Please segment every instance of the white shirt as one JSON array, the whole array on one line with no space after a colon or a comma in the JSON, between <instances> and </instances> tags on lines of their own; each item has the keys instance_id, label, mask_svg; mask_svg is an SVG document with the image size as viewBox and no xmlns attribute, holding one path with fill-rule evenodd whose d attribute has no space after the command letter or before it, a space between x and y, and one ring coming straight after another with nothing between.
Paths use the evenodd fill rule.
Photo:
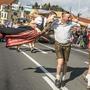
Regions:
<instances>
[{"instance_id":1,"label":"white shirt","mask_svg":"<svg viewBox=\"0 0 90 90\"><path fill-rule=\"evenodd\" d=\"M62 22L61 21L57 21L59 20L53 22L52 27L54 31L55 40L59 42L59 43L63 43L64 44L70 42L71 34L71 27L76 26L81 26L78 24L73 22L69 22L69 23L65 25L60 23Z\"/></svg>"},{"instance_id":2,"label":"white shirt","mask_svg":"<svg viewBox=\"0 0 90 90\"><path fill-rule=\"evenodd\" d=\"M43 24L42 23L42 17L41 16L37 16L39 17L35 18L35 23L39 25Z\"/></svg>"}]
</instances>

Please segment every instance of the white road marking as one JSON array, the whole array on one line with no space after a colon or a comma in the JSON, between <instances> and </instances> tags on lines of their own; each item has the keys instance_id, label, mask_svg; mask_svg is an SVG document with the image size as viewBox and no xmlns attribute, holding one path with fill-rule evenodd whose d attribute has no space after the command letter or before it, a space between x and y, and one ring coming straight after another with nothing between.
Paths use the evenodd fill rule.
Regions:
<instances>
[{"instance_id":1,"label":"white road marking","mask_svg":"<svg viewBox=\"0 0 90 90\"><path fill-rule=\"evenodd\" d=\"M72 50L80 52L86 54L87 54L89 53L78 49L71 48ZM41 45L50 49L55 50L53 47L48 46L41 43L38 43Z\"/></svg>"},{"instance_id":2,"label":"white road marking","mask_svg":"<svg viewBox=\"0 0 90 90\"><path fill-rule=\"evenodd\" d=\"M70 48L73 50L81 53L89 55L87 54L89 53L78 49ZM48 46L41 43L38 43L41 45L47 48L55 50L53 47ZM89 62L85 61L84 63L88 65L89 65Z\"/></svg>"},{"instance_id":3,"label":"white road marking","mask_svg":"<svg viewBox=\"0 0 90 90\"><path fill-rule=\"evenodd\" d=\"M43 78L49 85L53 90L59 90L55 85L47 76L43 76Z\"/></svg>"},{"instance_id":4,"label":"white road marking","mask_svg":"<svg viewBox=\"0 0 90 90\"><path fill-rule=\"evenodd\" d=\"M41 45L50 49L55 50L54 48L41 43L38 43Z\"/></svg>"},{"instance_id":5,"label":"white road marking","mask_svg":"<svg viewBox=\"0 0 90 90\"><path fill-rule=\"evenodd\" d=\"M49 78L54 82L55 82L55 77L50 73L41 65L37 62L37 61L27 54L25 52L21 51L21 53L25 55L28 59L38 66ZM69 89L66 87L62 87L62 90L67 90ZM63 89L63 88L67 88L67 89Z\"/></svg>"},{"instance_id":6,"label":"white road marking","mask_svg":"<svg viewBox=\"0 0 90 90\"><path fill-rule=\"evenodd\" d=\"M64 86L65 87L61 87L61 90L70 90Z\"/></svg>"},{"instance_id":7,"label":"white road marking","mask_svg":"<svg viewBox=\"0 0 90 90\"><path fill-rule=\"evenodd\" d=\"M48 52L46 52L40 49L35 47L35 49L36 49L42 53L44 54L48 54ZM29 48L29 46L25 44L21 45Z\"/></svg>"},{"instance_id":8,"label":"white road marking","mask_svg":"<svg viewBox=\"0 0 90 90\"><path fill-rule=\"evenodd\" d=\"M50 73L41 65L30 56L24 52L22 50L21 53L25 55L28 59L38 66L43 72L45 72L46 75L54 81L55 81L55 77Z\"/></svg>"},{"instance_id":9,"label":"white road marking","mask_svg":"<svg viewBox=\"0 0 90 90\"><path fill-rule=\"evenodd\" d=\"M73 49L71 50L77 51L81 53L87 54L89 53L78 49L71 48Z\"/></svg>"},{"instance_id":10,"label":"white road marking","mask_svg":"<svg viewBox=\"0 0 90 90\"><path fill-rule=\"evenodd\" d=\"M44 54L48 54L48 52L46 52L40 49L35 47L35 49L36 49L42 53Z\"/></svg>"},{"instance_id":11,"label":"white road marking","mask_svg":"<svg viewBox=\"0 0 90 90\"><path fill-rule=\"evenodd\" d=\"M43 78L49 85L53 90L61 90L59 88L57 88L53 82L46 76L43 76ZM61 89L62 90L68 90L68 87L67 89L64 85L64 87L61 87Z\"/></svg>"},{"instance_id":12,"label":"white road marking","mask_svg":"<svg viewBox=\"0 0 90 90\"><path fill-rule=\"evenodd\" d=\"M88 65L89 65L89 62L87 61L83 62Z\"/></svg>"}]
</instances>

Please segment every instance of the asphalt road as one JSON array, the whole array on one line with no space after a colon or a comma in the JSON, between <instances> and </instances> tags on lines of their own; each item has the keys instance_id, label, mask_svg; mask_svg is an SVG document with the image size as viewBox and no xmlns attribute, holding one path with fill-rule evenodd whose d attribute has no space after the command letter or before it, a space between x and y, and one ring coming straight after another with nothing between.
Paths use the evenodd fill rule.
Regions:
<instances>
[{"instance_id":1,"label":"asphalt road","mask_svg":"<svg viewBox=\"0 0 90 90\"><path fill-rule=\"evenodd\" d=\"M60 90L56 88L54 84L55 79L56 65L56 57L54 52L53 51L52 53L53 45L46 44L36 43L36 48L39 50L36 50L36 53L31 53L28 48L28 45L25 45L21 46L21 52L17 52L15 48L14 47L11 49L6 48L4 43L0 43L0 90ZM62 87L62 90L87 90L86 87L86 83L82 77L84 73L87 69L88 58L88 54L87 50L80 49L74 48L73 47L70 55L70 59L68 63L68 71L66 77L66 83L65 87Z\"/></svg>"}]
</instances>

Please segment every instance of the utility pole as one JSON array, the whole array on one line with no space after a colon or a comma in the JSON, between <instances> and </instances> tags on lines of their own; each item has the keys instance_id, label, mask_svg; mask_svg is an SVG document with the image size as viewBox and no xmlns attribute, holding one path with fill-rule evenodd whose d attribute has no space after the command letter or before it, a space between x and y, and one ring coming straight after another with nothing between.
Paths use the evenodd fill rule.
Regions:
<instances>
[{"instance_id":1,"label":"utility pole","mask_svg":"<svg viewBox=\"0 0 90 90\"><path fill-rule=\"evenodd\" d=\"M80 6L80 0L78 0L78 12L79 14Z\"/></svg>"},{"instance_id":2,"label":"utility pole","mask_svg":"<svg viewBox=\"0 0 90 90\"><path fill-rule=\"evenodd\" d=\"M77 17L79 18L81 14L80 13L80 0L78 0L78 12Z\"/></svg>"}]
</instances>

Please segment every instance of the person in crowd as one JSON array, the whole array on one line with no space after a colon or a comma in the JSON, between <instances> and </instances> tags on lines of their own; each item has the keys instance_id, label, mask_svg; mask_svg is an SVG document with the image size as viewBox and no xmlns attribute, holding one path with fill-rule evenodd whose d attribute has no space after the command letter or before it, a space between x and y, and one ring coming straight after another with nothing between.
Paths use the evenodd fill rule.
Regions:
<instances>
[{"instance_id":1,"label":"person in crowd","mask_svg":"<svg viewBox=\"0 0 90 90\"><path fill-rule=\"evenodd\" d=\"M71 15L69 12L63 12L62 14L62 18L60 19L56 22L54 22L52 26L54 30L55 36L55 47L57 59L56 77L55 84L58 88L59 87L62 85L60 84L64 85L65 76L67 71L67 62L68 62L71 49L71 31L70 31L73 26L78 26L80 25L74 22L74 18L73 21ZM62 71L62 76L61 74Z\"/></svg>"},{"instance_id":2,"label":"person in crowd","mask_svg":"<svg viewBox=\"0 0 90 90\"><path fill-rule=\"evenodd\" d=\"M35 22L36 21L32 19L30 23L29 22L29 26L31 26L33 28L39 33L41 32L41 30L37 28L37 26ZM35 48L35 44L36 40L34 41L30 43L29 42L29 46L31 53L34 53L36 49Z\"/></svg>"},{"instance_id":3,"label":"person in crowd","mask_svg":"<svg viewBox=\"0 0 90 90\"><path fill-rule=\"evenodd\" d=\"M41 26L43 21L42 20L42 16L40 15L39 14L38 10L32 10L32 12L30 14L30 21L29 26L33 27L37 32L40 32L42 28L39 26ZM35 46L35 42L37 41L33 41L32 43L29 43L30 50L32 53L36 52Z\"/></svg>"},{"instance_id":4,"label":"person in crowd","mask_svg":"<svg viewBox=\"0 0 90 90\"><path fill-rule=\"evenodd\" d=\"M85 79L87 80L87 88L90 89L90 29L89 24L87 30L88 43L87 48L88 46L88 54L89 52L88 58L89 62L88 69Z\"/></svg>"},{"instance_id":5,"label":"person in crowd","mask_svg":"<svg viewBox=\"0 0 90 90\"><path fill-rule=\"evenodd\" d=\"M20 26L22 29L22 27L25 28L23 27L27 28L28 30L29 26L33 29L37 31L38 33L42 32L37 28L37 26L34 19L33 19L28 23L26 23ZM30 53L34 53L36 49L35 48L35 44L36 40L33 41L29 43L28 43L30 51L32 52ZM17 51L20 52L20 46L22 45L17 45ZM25 27L25 26L26 26L27 27Z\"/></svg>"},{"instance_id":6,"label":"person in crowd","mask_svg":"<svg viewBox=\"0 0 90 90\"><path fill-rule=\"evenodd\" d=\"M54 14L47 18L47 23L48 21L47 25L42 32L43 33L47 32L51 27L54 31L55 41L55 47L57 62L56 73L56 77L55 84L58 88L62 85L60 84L65 85L64 80L65 80L65 76L67 71L67 62L68 62L71 49L71 31L70 31L73 26L80 26L80 24L83 24L84 26L84 23L80 21L77 20L79 19L75 19L73 18L72 20L72 17L70 13L68 12L64 12L63 11L62 16L60 19L56 20L54 20L54 16L55 18L56 16L55 12ZM61 76L61 72L63 72L62 74Z\"/></svg>"},{"instance_id":7,"label":"person in crowd","mask_svg":"<svg viewBox=\"0 0 90 90\"><path fill-rule=\"evenodd\" d=\"M85 27L82 32L83 36L83 40L84 44L83 48L87 48L88 41L87 32L87 28Z\"/></svg>"},{"instance_id":8,"label":"person in crowd","mask_svg":"<svg viewBox=\"0 0 90 90\"><path fill-rule=\"evenodd\" d=\"M38 10L33 10L30 14L31 20L34 19L38 29L43 30L44 26L45 26L46 18L44 16L40 15Z\"/></svg>"}]
</instances>

